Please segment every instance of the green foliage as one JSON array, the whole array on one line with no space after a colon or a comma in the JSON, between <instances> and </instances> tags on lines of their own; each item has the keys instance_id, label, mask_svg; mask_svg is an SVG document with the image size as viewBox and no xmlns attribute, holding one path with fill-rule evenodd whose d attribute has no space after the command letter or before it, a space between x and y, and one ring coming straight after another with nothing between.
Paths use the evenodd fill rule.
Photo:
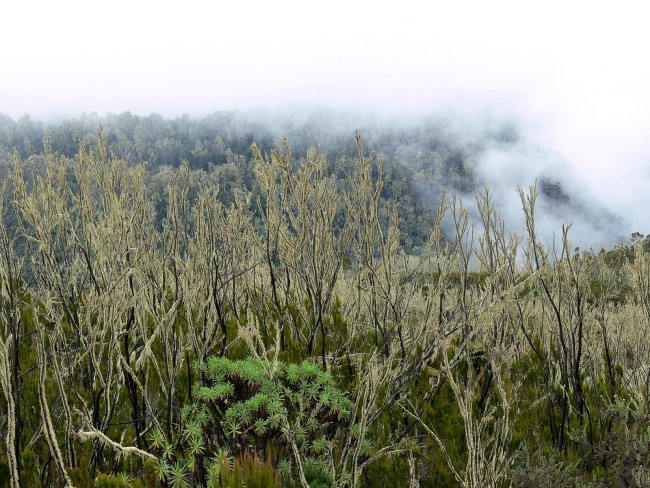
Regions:
<instances>
[{"instance_id":1,"label":"green foliage","mask_svg":"<svg viewBox=\"0 0 650 488\"><path fill-rule=\"evenodd\" d=\"M40 477L38 460L36 454L31 449L25 449L21 454L21 482L26 486L37 486L40 481Z\"/></svg>"},{"instance_id":2,"label":"green foliage","mask_svg":"<svg viewBox=\"0 0 650 488\"><path fill-rule=\"evenodd\" d=\"M343 427L351 413L352 403L336 386L330 374L321 370L313 363L306 361L300 364L265 362L255 358L234 361L224 358L214 357L197 367L202 380L193 388L197 404L193 412L193 419L188 421L185 426L186 436L199 431L206 415L204 406L217 411L221 421L225 424L225 433L233 452L239 452L247 446L241 442L242 435L246 434L248 445L262 445L270 439L284 438L288 426L304 416L317 423L309 425L298 425L298 440L304 445L317 440L320 447L325 448L327 441L322 433L331 431L330 426Z\"/></svg>"},{"instance_id":3,"label":"green foliage","mask_svg":"<svg viewBox=\"0 0 650 488\"><path fill-rule=\"evenodd\" d=\"M208 487L237 488L244 486L248 488L271 488L275 487L280 488L282 485L281 481L269 458L263 461L253 455L247 453L228 462L220 462L219 477L211 477L208 483Z\"/></svg>"},{"instance_id":4,"label":"green foliage","mask_svg":"<svg viewBox=\"0 0 650 488\"><path fill-rule=\"evenodd\" d=\"M81 456L78 466L74 467L68 469L68 474L73 483L75 487L84 488L92 488L94 483L93 479L91 475L87 456Z\"/></svg>"},{"instance_id":5,"label":"green foliage","mask_svg":"<svg viewBox=\"0 0 650 488\"><path fill-rule=\"evenodd\" d=\"M516 468L513 474L513 485L523 488L534 488L544 486L562 488L581 488L585 486L585 481L579 477L579 469L576 463L568 463L556 457L550 459L538 451L532 454L524 453L527 457L526 462Z\"/></svg>"},{"instance_id":6,"label":"green foliage","mask_svg":"<svg viewBox=\"0 0 650 488\"><path fill-rule=\"evenodd\" d=\"M149 436L150 447L162 458L158 461L158 479L167 481L174 488L183 488L192 482L216 478L222 482L227 478L237 480L246 478L258 468L269 471L264 479L277 478L269 456L263 464L258 460L274 449L279 453L292 454L288 444L294 440L320 486L327 479L326 468L308 454L324 455L332 446L340 429L345 429L351 415L352 403L338 388L330 374L307 360L299 364L267 361L252 357L234 361L223 357L213 357L196 366L199 377L193 388L194 403L185 405L181 411L181 429L178 438L170 443L161 432L154 429ZM290 460L278 462L278 470L286 477L291 471ZM374 447L368 442L364 444L364 455L368 455ZM218 454L210 460L211 453Z\"/></svg>"},{"instance_id":7,"label":"green foliage","mask_svg":"<svg viewBox=\"0 0 650 488\"><path fill-rule=\"evenodd\" d=\"M327 472L326 466L317 460L313 459L307 459L305 466L305 478L309 484L310 488L330 488L333 481L331 477Z\"/></svg>"},{"instance_id":8,"label":"green foliage","mask_svg":"<svg viewBox=\"0 0 650 488\"><path fill-rule=\"evenodd\" d=\"M9 465L5 456L0 456L0 488L4 488L10 486L10 478Z\"/></svg>"},{"instance_id":9,"label":"green foliage","mask_svg":"<svg viewBox=\"0 0 650 488\"><path fill-rule=\"evenodd\" d=\"M305 478L310 488L331 488L333 481L329 473L326 465L323 461L316 458L305 458L303 466L303 470ZM301 485L294 475L294 470L288 460L282 460L279 464L278 471L282 478L284 488L300 488Z\"/></svg>"},{"instance_id":10,"label":"green foliage","mask_svg":"<svg viewBox=\"0 0 650 488\"><path fill-rule=\"evenodd\" d=\"M100 473L95 479L95 488L133 488L137 485L135 481L130 474L126 473L121 473L113 476Z\"/></svg>"}]
</instances>

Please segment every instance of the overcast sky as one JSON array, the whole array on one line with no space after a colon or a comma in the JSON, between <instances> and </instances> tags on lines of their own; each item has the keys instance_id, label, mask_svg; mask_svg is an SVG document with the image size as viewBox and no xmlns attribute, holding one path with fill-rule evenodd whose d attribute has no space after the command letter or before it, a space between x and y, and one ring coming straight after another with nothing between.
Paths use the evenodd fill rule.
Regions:
<instances>
[{"instance_id":1,"label":"overcast sky","mask_svg":"<svg viewBox=\"0 0 650 488\"><path fill-rule=\"evenodd\" d=\"M0 11L0 111L16 118L27 112L37 119L78 115L82 112L156 112L171 116L186 113L201 115L215 110L300 103L317 103L331 106L410 113L447 109L466 114L487 110L521 120L528 138L562 154L586 185L619 213L650 205L650 78L648 13L641 2L555 1L457 1L398 2L304 1L113 1L109 2L20 0L3 2ZM642 231L650 232L650 212L644 210L635 216Z\"/></svg>"}]
</instances>

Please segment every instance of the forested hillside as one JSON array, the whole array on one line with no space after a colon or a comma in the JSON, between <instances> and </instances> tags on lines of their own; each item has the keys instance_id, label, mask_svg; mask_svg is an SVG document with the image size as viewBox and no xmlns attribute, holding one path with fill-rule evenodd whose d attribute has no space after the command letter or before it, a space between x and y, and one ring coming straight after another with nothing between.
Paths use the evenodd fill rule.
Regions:
<instances>
[{"instance_id":1,"label":"forested hillside","mask_svg":"<svg viewBox=\"0 0 650 488\"><path fill-rule=\"evenodd\" d=\"M273 146L277 135L213 116L196 122L124 115L104 118L104 136L92 135L93 117L47 128L24 119L2 121L4 179L0 233L0 430L3 439L0 461L0 486L155 487L353 487L650 486L650 242L639 234L628 244L602 252L574 249L570 227L558 228L555 246L546 246L537 233L541 197L536 187L518 189L524 226L511 234L495 206L495 196L472 176L472 147L429 146L439 157L430 169L397 163L398 153L388 153L382 163L358 134L339 142L320 132ZM436 200L417 188L427 170L436 185ZM563 200L561 189L551 181L538 189ZM493 134L504 144L517 136L507 131Z\"/></svg>"},{"instance_id":2,"label":"forested hillside","mask_svg":"<svg viewBox=\"0 0 650 488\"><path fill-rule=\"evenodd\" d=\"M538 183L541 213L539 224L540 239L548 244L563 222L574 223L574 238L583 246L611 246L629 237L632 232L648 230L626 226L623 218L609 211L595 195L587 194L581 182L572 180L561 157L528 141L515 121L490 117L469 120L445 114L406 118L374 117L321 108L272 112L264 110L218 112L202 117L164 118L160 115L138 116L128 112L100 117L94 114L46 123L24 116L16 121L0 113L0 176L11 170L14 151L27 166L42 166L47 153L74 158L80 144L95 144L97 128L101 126L111 155L132 165L146 162L147 181L159 199L174 170L185 160L197 180L208 178L220 185L220 199L228 206L237 191L249 191L258 199L260 190L255 177L251 145L254 141L266 153L285 137L289 140L295 158L305 157L308 148L317 147L327 155L325 173L335 177L343 189L355 165L356 147L353 135L357 129L382 162L384 181L379 201L382 212L389 213L388 205L399 209L402 245L411 253L418 253L427 239L429 223L443 191L451 191L466 198L472 221L479 222L478 210L473 203L473 196L485 183L495 191L495 204L505 215L507 230L517 232L521 216L511 208L518 206L515 186Z\"/></svg>"}]
</instances>

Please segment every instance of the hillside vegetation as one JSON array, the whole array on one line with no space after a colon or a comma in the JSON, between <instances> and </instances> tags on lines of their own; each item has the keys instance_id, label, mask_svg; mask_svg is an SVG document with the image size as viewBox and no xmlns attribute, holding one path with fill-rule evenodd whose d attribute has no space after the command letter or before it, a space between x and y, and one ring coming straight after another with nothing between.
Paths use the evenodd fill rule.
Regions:
<instances>
[{"instance_id":1,"label":"hillside vegetation","mask_svg":"<svg viewBox=\"0 0 650 488\"><path fill-rule=\"evenodd\" d=\"M514 189L520 185L527 186L537 181L540 240L548 244L563 222L573 222L573 240L583 247L610 247L624 240L634 231L647 231L625 221L636 217L630 213L616 215L604 205L601 195L591 194L582 176L567 172L572 166L559 155L527 138L515 121L486 116L469 118L450 114L433 114L409 118L392 118L328 109L306 108L272 112L261 110L217 112L200 117L165 118L157 114L141 116L127 112L100 117L95 114L44 123L25 116L15 120L0 113L0 178L12 170L15 151L26 167L41 171L50 156L74 157L80 145L90 146L95 143L97 127L103 126L103 136L113 157L133 165L145 163L148 184L160 206L160 220L164 214L164 190L181 161L186 161L195 179L211 179L220 186L219 199L226 205L232 204L236 192L250 192L255 200L262 196L255 174L255 163L251 148L253 141L264 152L270 152L274 144L286 136L290 140L294 159L304 158L309 148L316 147L328 155L323 172L335 178L341 191L346 191L347 180L356 166L357 150L353 134L357 129L383 162L383 182L379 203L380 213L389 214L388 206L397 207L401 242L407 252L417 255L426 242L438 202L443 192L451 191L465 199L471 219L476 222L480 219L473 197L487 183L495 194L495 205L504 214L507 231L519 231L518 198Z\"/></svg>"},{"instance_id":2,"label":"hillside vegetation","mask_svg":"<svg viewBox=\"0 0 650 488\"><path fill-rule=\"evenodd\" d=\"M145 165L127 161L100 136L97 142L86 141L73 157L44 148L41 156L14 153L4 186L0 232L0 430L3 439L0 461L0 486L202 487L363 487L650 486L650 250L643 236L608 252L581 251L572 247L570 228L561 228L553 248L544 247L536 232L536 188L519 189L525 224L518 235L507 234L489 189L472 187L479 220L471 219L462 198L443 190L427 214L385 192L399 180L356 137L352 152L333 161L317 148L293 154L289 142L276 146L244 142L249 158L226 153L241 180L181 163L152 177Z\"/></svg>"}]
</instances>

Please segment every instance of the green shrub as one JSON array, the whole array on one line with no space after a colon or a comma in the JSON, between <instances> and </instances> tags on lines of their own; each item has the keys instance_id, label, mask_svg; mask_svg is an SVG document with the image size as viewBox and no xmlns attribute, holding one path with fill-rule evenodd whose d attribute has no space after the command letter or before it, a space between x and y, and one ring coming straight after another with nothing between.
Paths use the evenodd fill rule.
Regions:
<instances>
[{"instance_id":1,"label":"green shrub","mask_svg":"<svg viewBox=\"0 0 650 488\"><path fill-rule=\"evenodd\" d=\"M264 461L253 455L247 453L236 459L225 459L221 458L216 460L217 466L213 465L211 471L208 486L218 486L222 488L238 488L245 486L248 488L271 488L275 487L280 488L282 485L280 479L275 470L269 457Z\"/></svg>"},{"instance_id":2,"label":"green shrub","mask_svg":"<svg viewBox=\"0 0 650 488\"><path fill-rule=\"evenodd\" d=\"M236 360L214 357L196 367L200 377L193 387L194 403L186 405L181 412L181 429L177 439L171 442L158 430L150 436L151 447L161 459L158 464L158 477L179 488L195 483L224 483L225 473L233 480L249 476L252 471L265 480L277 479L274 465L268 454L272 451L286 458L292 455L290 443L295 441L302 461L316 486L330 486L326 468L311 460L315 457L321 457L331 450L338 430L347 426L353 404L339 389L330 375L311 362L291 363L265 361L255 358ZM293 473L285 469L282 476L289 480Z\"/></svg>"}]
</instances>

